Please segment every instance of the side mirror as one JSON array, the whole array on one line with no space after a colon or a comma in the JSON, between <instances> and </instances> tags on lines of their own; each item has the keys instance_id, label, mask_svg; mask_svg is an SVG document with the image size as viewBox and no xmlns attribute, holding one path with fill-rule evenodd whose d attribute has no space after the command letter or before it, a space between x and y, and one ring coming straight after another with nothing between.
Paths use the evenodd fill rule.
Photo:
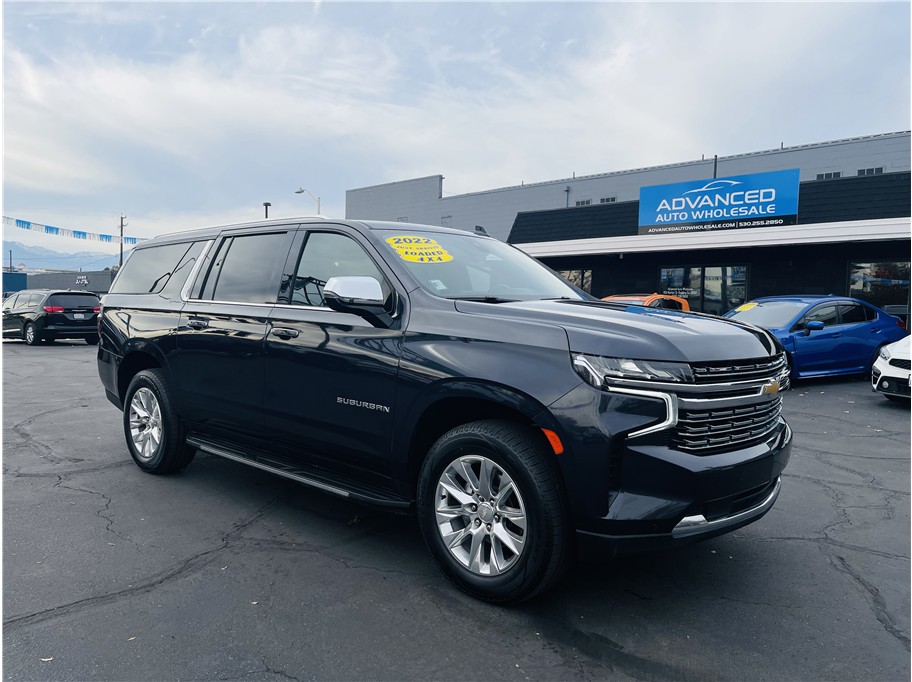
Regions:
<instances>
[{"instance_id":1,"label":"side mirror","mask_svg":"<svg viewBox=\"0 0 912 682\"><path fill-rule=\"evenodd\" d=\"M806 337L810 335L811 331L819 331L824 329L824 322L817 320L810 321L806 324L805 333Z\"/></svg>"},{"instance_id":2,"label":"side mirror","mask_svg":"<svg viewBox=\"0 0 912 682\"><path fill-rule=\"evenodd\" d=\"M333 310L357 315L365 319L374 326L389 328L392 324L392 318L385 308L384 296L380 284L375 278L366 276L343 276L339 277L331 277L326 283L323 289L324 304Z\"/></svg>"}]
</instances>

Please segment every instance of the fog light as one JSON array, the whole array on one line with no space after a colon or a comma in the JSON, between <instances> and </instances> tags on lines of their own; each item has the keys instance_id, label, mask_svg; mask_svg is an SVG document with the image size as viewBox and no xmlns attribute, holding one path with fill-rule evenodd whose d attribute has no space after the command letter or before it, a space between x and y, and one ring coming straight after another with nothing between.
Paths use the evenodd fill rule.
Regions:
<instances>
[{"instance_id":1,"label":"fog light","mask_svg":"<svg viewBox=\"0 0 912 682\"><path fill-rule=\"evenodd\" d=\"M884 380L882 384L882 387L886 389L890 389L890 385L889 381L885 380Z\"/></svg>"}]
</instances>

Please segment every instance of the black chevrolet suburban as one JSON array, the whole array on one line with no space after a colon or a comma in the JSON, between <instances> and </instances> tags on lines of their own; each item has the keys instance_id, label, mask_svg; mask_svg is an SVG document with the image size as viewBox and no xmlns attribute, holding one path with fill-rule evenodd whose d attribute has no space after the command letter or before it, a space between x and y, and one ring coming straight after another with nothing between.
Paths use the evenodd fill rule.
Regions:
<instances>
[{"instance_id":1,"label":"black chevrolet suburban","mask_svg":"<svg viewBox=\"0 0 912 682\"><path fill-rule=\"evenodd\" d=\"M486 601L509 602L531 597L553 584L575 550L619 552L685 544L733 530L762 517L776 501L791 448L791 431L779 412L788 370L781 346L762 329L714 317L597 301L517 249L487 236L414 224L302 218L205 229L156 238L136 247L103 300L99 323L98 368L108 399L122 411L127 446L136 464L147 473L169 473L186 467L198 451L248 464L328 493L396 510L414 510L428 547L443 572L461 589Z\"/></svg>"}]
</instances>

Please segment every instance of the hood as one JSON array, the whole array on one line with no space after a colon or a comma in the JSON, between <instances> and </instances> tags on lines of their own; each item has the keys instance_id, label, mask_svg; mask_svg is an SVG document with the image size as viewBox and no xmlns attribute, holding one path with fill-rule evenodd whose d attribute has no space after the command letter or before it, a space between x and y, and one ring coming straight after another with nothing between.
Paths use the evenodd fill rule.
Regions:
<instances>
[{"instance_id":1,"label":"hood","mask_svg":"<svg viewBox=\"0 0 912 682\"><path fill-rule=\"evenodd\" d=\"M460 312L509 319L518 319L563 327L567 333L571 351L595 355L684 362L699 362L769 357L778 352L771 337L760 329L735 321L707 315L694 314L636 306L623 307L598 301L573 301L563 299L494 304L457 300L456 307Z\"/></svg>"},{"instance_id":2,"label":"hood","mask_svg":"<svg viewBox=\"0 0 912 682\"><path fill-rule=\"evenodd\" d=\"M912 353L912 336L907 336L886 346L892 357L898 359L910 359L910 353Z\"/></svg>"}]
</instances>

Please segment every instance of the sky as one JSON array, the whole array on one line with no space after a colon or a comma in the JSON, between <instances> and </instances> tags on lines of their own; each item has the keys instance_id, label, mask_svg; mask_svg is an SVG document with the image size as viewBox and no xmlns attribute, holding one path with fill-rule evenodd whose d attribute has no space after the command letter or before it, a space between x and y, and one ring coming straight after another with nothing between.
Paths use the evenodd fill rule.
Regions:
<instances>
[{"instance_id":1,"label":"sky","mask_svg":"<svg viewBox=\"0 0 912 682\"><path fill-rule=\"evenodd\" d=\"M159 2L153 3L15 2L3 1L3 216L75 230L117 234L120 216L126 215L125 235L143 238L196 227L261 219L269 201L271 218L315 214L316 201L299 187L320 198L322 214L344 218L345 190L429 175L444 175L444 195L599 173L910 129L910 6L909 2L615 3ZM117 247L3 227L3 238L63 251L116 251Z\"/></svg>"}]
</instances>

